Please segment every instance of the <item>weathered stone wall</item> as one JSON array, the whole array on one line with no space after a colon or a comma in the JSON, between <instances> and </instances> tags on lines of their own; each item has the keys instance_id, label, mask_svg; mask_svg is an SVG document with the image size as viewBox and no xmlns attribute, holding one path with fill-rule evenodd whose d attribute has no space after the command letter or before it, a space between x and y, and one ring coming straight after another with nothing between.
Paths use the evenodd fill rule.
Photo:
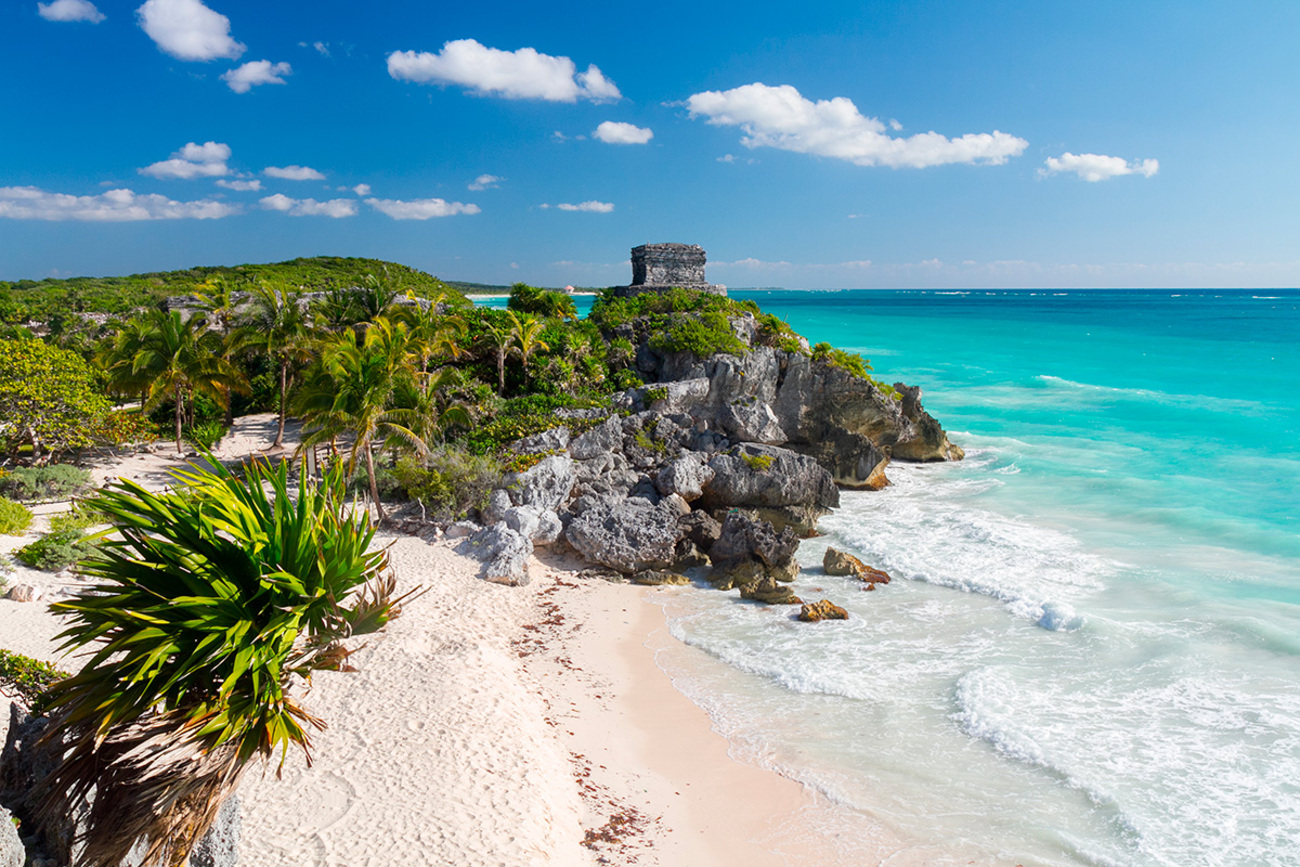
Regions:
<instances>
[{"instance_id":1,"label":"weathered stone wall","mask_svg":"<svg viewBox=\"0 0 1300 867\"><path fill-rule=\"evenodd\" d=\"M706 253L699 245L667 243L642 245L632 249L631 258L633 273L632 285L676 285L706 283L705 272Z\"/></svg>"}]
</instances>

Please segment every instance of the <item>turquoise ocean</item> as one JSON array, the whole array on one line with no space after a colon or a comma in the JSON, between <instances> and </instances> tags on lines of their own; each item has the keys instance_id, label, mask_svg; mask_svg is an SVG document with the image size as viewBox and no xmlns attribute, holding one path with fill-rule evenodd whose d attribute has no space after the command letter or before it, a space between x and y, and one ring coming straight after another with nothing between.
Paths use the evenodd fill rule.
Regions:
<instances>
[{"instance_id":1,"label":"turquoise ocean","mask_svg":"<svg viewBox=\"0 0 1300 867\"><path fill-rule=\"evenodd\" d=\"M678 687L707 709L737 756L784 772L820 793L819 833L842 843L843 863L877 863L869 838L880 828L909 841L927 863L1058 865L1300 865L1300 291L849 291L733 291L784 318L810 341L828 341L869 357L879 379L922 386L925 405L967 454L961 463L890 466L891 486L880 492L849 492L800 551L799 596L834 600L851 612L846 623L799 624L785 610L738 602L732 594L685 592L664 595L671 632L682 644L659 659ZM873 593L821 571L826 545L849 551L896 578Z\"/></svg>"}]
</instances>

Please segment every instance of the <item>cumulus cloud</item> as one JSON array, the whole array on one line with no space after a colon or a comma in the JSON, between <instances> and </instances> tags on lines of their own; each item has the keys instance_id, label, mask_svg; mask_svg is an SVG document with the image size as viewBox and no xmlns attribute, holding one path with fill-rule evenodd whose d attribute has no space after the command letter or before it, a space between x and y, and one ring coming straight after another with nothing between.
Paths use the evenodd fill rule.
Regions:
<instances>
[{"instance_id":1,"label":"cumulus cloud","mask_svg":"<svg viewBox=\"0 0 1300 867\"><path fill-rule=\"evenodd\" d=\"M617 87L593 64L585 72L577 73L575 63L568 57L546 55L528 47L510 51L489 48L472 39L448 41L439 53L404 51L392 52L387 59L388 72L392 78L419 83L455 84L466 87L482 95L496 95L513 99L534 99L571 103L581 99L597 102L617 100L622 97Z\"/></svg>"},{"instance_id":2,"label":"cumulus cloud","mask_svg":"<svg viewBox=\"0 0 1300 867\"><path fill-rule=\"evenodd\" d=\"M98 10L96 6L88 0L54 0L50 3L38 3L38 14L47 21L66 22L81 22L98 23L105 20L106 16Z\"/></svg>"},{"instance_id":3,"label":"cumulus cloud","mask_svg":"<svg viewBox=\"0 0 1300 867\"><path fill-rule=\"evenodd\" d=\"M559 210L573 212L610 213L615 209L614 204L592 200L587 201L575 204L569 203L560 203L554 206ZM543 208L549 208L549 205L542 205Z\"/></svg>"},{"instance_id":4,"label":"cumulus cloud","mask_svg":"<svg viewBox=\"0 0 1300 867\"><path fill-rule=\"evenodd\" d=\"M1139 161L1127 162L1124 158L1086 153L1077 155L1067 152L1060 157L1049 157L1045 162L1046 168L1038 170L1041 177L1064 172L1073 172L1085 181L1096 182L1124 175L1140 174L1148 178L1154 176L1158 172L1159 166L1157 159L1146 159Z\"/></svg>"},{"instance_id":5,"label":"cumulus cloud","mask_svg":"<svg viewBox=\"0 0 1300 867\"><path fill-rule=\"evenodd\" d=\"M473 182L468 185L469 191L479 191L497 188L501 182L505 180L503 177L496 176L489 174L482 174L476 178Z\"/></svg>"},{"instance_id":6,"label":"cumulus cloud","mask_svg":"<svg viewBox=\"0 0 1300 867\"><path fill-rule=\"evenodd\" d=\"M95 196L80 196L50 192L29 186L25 187L0 187L0 218L55 221L121 222L131 221L176 219L216 219L239 213L239 206L212 200L178 202L161 195L138 195L129 189L114 189Z\"/></svg>"},{"instance_id":7,"label":"cumulus cloud","mask_svg":"<svg viewBox=\"0 0 1300 867\"><path fill-rule=\"evenodd\" d=\"M231 157L231 148L226 144L209 141L201 145L191 142L173 154L170 159L154 163L146 167L139 169L139 173L161 179L191 179L201 177L220 177L230 173L226 161Z\"/></svg>"},{"instance_id":8,"label":"cumulus cloud","mask_svg":"<svg viewBox=\"0 0 1300 867\"><path fill-rule=\"evenodd\" d=\"M367 204L395 220L424 220L461 214L477 214L482 211L477 205L470 203L448 202L440 198L419 199L407 201L391 199L366 198Z\"/></svg>"},{"instance_id":9,"label":"cumulus cloud","mask_svg":"<svg viewBox=\"0 0 1300 867\"><path fill-rule=\"evenodd\" d=\"M842 159L858 165L920 168L956 163L1001 164L1024 151L1028 141L996 130L991 133L973 133L951 139L932 131L907 137L891 137L888 126L877 118L862 115L852 101L844 97L812 102L790 85L772 86L755 83L724 91L708 91L692 95L685 103L692 117L703 117L711 125L740 127L744 133L740 143L748 148L769 147L800 153Z\"/></svg>"},{"instance_id":10,"label":"cumulus cloud","mask_svg":"<svg viewBox=\"0 0 1300 867\"><path fill-rule=\"evenodd\" d=\"M648 128L641 128L629 123L606 121L601 123L593 133L593 137L603 142L613 144L645 144L653 138L653 131Z\"/></svg>"},{"instance_id":11,"label":"cumulus cloud","mask_svg":"<svg viewBox=\"0 0 1300 867\"><path fill-rule=\"evenodd\" d=\"M136 10L140 26L162 51L180 60L193 61L208 61L221 58L235 60L244 53L247 47L230 37L230 19L206 6L199 0L148 0Z\"/></svg>"},{"instance_id":12,"label":"cumulus cloud","mask_svg":"<svg viewBox=\"0 0 1300 867\"><path fill-rule=\"evenodd\" d=\"M334 218L350 217L356 215L359 209L355 199L336 199L325 201L318 201L314 199L295 199L279 193L261 199L260 204L264 209L286 213L290 216L322 216Z\"/></svg>"},{"instance_id":13,"label":"cumulus cloud","mask_svg":"<svg viewBox=\"0 0 1300 867\"><path fill-rule=\"evenodd\" d=\"M357 195L362 197L370 195L371 191L371 186L367 184L358 184L350 189Z\"/></svg>"},{"instance_id":14,"label":"cumulus cloud","mask_svg":"<svg viewBox=\"0 0 1300 867\"><path fill-rule=\"evenodd\" d=\"M272 166L264 168L263 173L267 176L284 180L300 181L317 180L325 180L325 175L310 167L295 165L291 165L283 167Z\"/></svg>"},{"instance_id":15,"label":"cumulus cloud","mask_svg":"<svg viewBox=\"0 0 1300 867\"><path fill-rule=\"evenodd\" d=\"M221 75L220 78L227 83L231 90L239 94L247 93L252 87L265 84L285 84L284 76L293 73L290 64L286 62L273 63L268 60L248 62Z\"/></svg>"},{"instance_id":16,"label":"cumulus cloud","mask_svg":"<svg viewBox=\"0 0 1300 867\"><path fill-rule=\"evenodd\" d=\"M249 191L260 191L262 187L261 181L256 179L248 180L223 180L216 181L217 186L236 191L246 192Z\"/></svg>"}]
</instances>

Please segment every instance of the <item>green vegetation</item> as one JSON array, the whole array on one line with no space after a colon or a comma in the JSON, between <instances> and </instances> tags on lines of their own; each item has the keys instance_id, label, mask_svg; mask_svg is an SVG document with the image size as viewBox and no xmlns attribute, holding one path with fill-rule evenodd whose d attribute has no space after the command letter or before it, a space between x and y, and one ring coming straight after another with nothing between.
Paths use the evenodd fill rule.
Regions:
<instances>
[{"instance_id":1,"label":"green vegetation","mask_svg":"<svg viewBox=\"0 0 1300 867\"><path fill-rule=\"evenodd\" d=\"M34 339L0 340L0 435L6 450L12 453L24 445L30 446L34 460L39 460L44 449L51 457L68 450L89 445L93 442L92 432L108 415L111 405L98 389L95 373L78 354Z\"/></svg>"},{"instance_id":2,"label":"green vegetation","mask_svg":"<svg viewBox=\"0 0 1300 867\"><path fill-rule=\"evenodd\" d=\"M613 290L606 290L597 298L588 319L604 330L612 330L620 325L627 324L640 317L659 317L673 313L699 313L712 312L741 315L747 312L757 315L760 311L756 303L752 301L739 302L727 297L681 289L673 289L665 293L645 293L626 298L617 296Z\"/></svg>"},{"instance_id":3,"label":"green vegetation","mask_svg":"<svg viewBox=\"0 0 1300 867\"><path fill-rule=\"evenodd\" d=\"M758 472L765 472L771 469L774 462L773 456L761 454L750 454L742 451L739 456L751 470Z\"/></svg>"},{"instance_id":4,"label":"green vegetation","mask_svg":"<svg viewBox=\"0 0 1300 867\"><path fill-rule=\"evenodd\" d=\"M593 419L559 419L554 412L559 409L606 409L612 415L607 399L574 397L566 395L533 394L500 401L489 407L486 413L488 417L463 437L462 443L473 453L480 455L501 452L504 447L518 439L545 431L562 424L567 425L575 436L603 422L607 415Z\"/></svg>"},{"instance_id":5,"label":"green vegetation","mask_svg":"<svg viewBox=\"0 0 1300 867\"><path fill-rule=\"evenodd\" d=\"M70 511L50 516L50 532L55 533L69 531L83 531L97 525L106 523L107 517L90 506L87 501L82 500L75 503Z\"/></svg>"},{"instance_id":6,"label":"green vegetation","mask_svg":"<svg viewBox=\"0 0 1300 867\"><path fill-rule=\"evenodd\" d=\"M664 442L655 440L643 430L637 430L633 438L637 447L652 452L661 454L667 452L667 447Z\"/></svg>"},{"instance_id":7,"label":"green vegetation","mask_svg":"<svg viewBox=\"0 0 1300 867\"><path fill-rule=\"evenodd\" d=\"M52 685L46 695L59 737L68 745L62 763L51 773L49 789L67 800L45 802L45 815L58 815L93 786L98 790L86 829L85 863L117 864L137 840L148 839L145 862L182 863L252 760L299 748L310 758L310 729L325 726L302 705L295 691L317 670L349 671L347 639L376 632L400 613L404 597L398 599L384 549L371 550L374 533L367 517L349 508L341 472L333 471L318 485L302 480L291 495L287 465L247 464L245 482L224 468L177 474L185 489L158 496L130 482L114 483L91 503L117 526L120 536L104 542L102 552L82 566L97 582L95 593L53 605L67 620L63 649L94 649L82 672Z\"/></svg>"},{"instance_id":8,"label":"green vegetation","mask_svg":"<svg viewBox=\"0 0 1300 867\"><path fill-rule=\"evenodd\" d=\"M471 510L485 508L491 490L499 483L502 469L493 458L473 455L459 449L444 447L431 450L423 459L408 455L399 459L393 469L395 481L408 498L421 504L427 517L436 520L456 520L466 517Z\"/></svg>"},{"instance_id":9,"label":"green vegetation","mask_svg":"<svg viewBox=\"0 0 1300 867\"><path fill-rule=\"evenodd\" d=\"M0 649L0 692L9 695L18 695L33 713L39 714L43 712L46 701L46 692L52 684L69 676L68 674L47 663L15 653Z\"/></svg>"},{"instance_id":10,"label":"green vegetation","mask_svg":"<svg viewBox=\"0 0 1300 867\"><path fill-rule=\"evenodd\" d=\"M662 400L665 400L668 396L669 392L667 388L662 386L647 387L643 394L644 401L649 404Z\"/></svg>"},{"instance_id":11,"label":"green vegetation","mask_svg":"<svg viewBox=\"0 0 1300 867\"><path fill-rule=\"evenodd\" d=\"M730 320L725 313L716 310L689 315L676 314L669 318L666 329L652 336L650 342L651 347L662 352L689 352L701 358L706 358L719 353L742 355L748 351L748 346L733 333Z\"/></svg>"},{"instance_id":12,"label":"green vegetation","mask_svg":"<svg viewBox=\"0 0 1300 867\"><path fill-rule=\"evenodd\" d=\"M313 257L272 264L250 264L231 267L200 267L184 270L115 277L30 280L0 283L0 321L9 323L44 322L69 314L96 313L122 314L156 305L167 297L194 293L198 287L215 279L225 279L238 287L262 280L278 281L310 291L322 291L359 285L364 277L386 271L400 285L402 293L431 298L441 294L452 304L466 307L469 303L458 290L430 275L406 266L370 259L327 257Z\"/></svg>"},{"instance_id":13,"label":"green vegetation","mask_svg":"<svg viewBox=\"0 0 1300 867\"><path fill-rule=\"evenodd\" d=\"M32 512L24 506L5 498L0 497L0 535L17 536L22 535L30 525L32 518Z\"/></svg>"},{"instance_id":14,"label":"green vegetation","mask_svg":"<svg viewBox=\"0 0 1300 867\"><path fill-rule=\"evenodd\" d=\"M66 464L50 464L44 466L18 467L0 478L0 494L21 502L32 503L55 502L69 499L86 491L91 486L91 477L88 471Z\"/></svg>"},{"instance_id":15,"label":"green vegetation","mask_svg":"<svg viewBox=\"0 0 1300 867\"><path fill-rule=\"evenodd\" d=\"M576 305L571 297L562 292L534 287L521 282L512 285L508 305L510 310L546 318L556 318L574 321L578 319Z\"/></svg>"},{"instance_id":16,"label":"green vegetation","mask_svg":"<svg viewBox=\"0 0 1300 867\"><path fill-rule=\"evenodd\" d=\"M859 354L837 349L824 341L815 345L812 350L812 358L816 361L823 361L831 366L845 371L858 378L869 379L870 363Z\"/></svg>"},{"instance_id":17,"label":"green vegetation","mask_svg":"<svg viewBox=\"0 0 1300 867\"><path fill-rule=\"evenodd\" d=\"M90 537L85 536L80 530L73 529L48 533L14 552L14 556L26 566L50 572L57 572L75 565L93 555L97 549L95 541Z\"/></svg>"}]
</instances>

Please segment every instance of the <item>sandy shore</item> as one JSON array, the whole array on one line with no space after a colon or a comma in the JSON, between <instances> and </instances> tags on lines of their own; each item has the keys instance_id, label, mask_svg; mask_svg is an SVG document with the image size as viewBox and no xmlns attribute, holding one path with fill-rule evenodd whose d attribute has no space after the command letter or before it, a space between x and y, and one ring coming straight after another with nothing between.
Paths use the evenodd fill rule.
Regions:
<instances>
[{"instance_id":1,"label":"sandy shore","mask_svg":"<svg viewBox=\"0 0 1300 867\"><path fill-rule=\"evenodd\" d=\"M291 753L278 780L274 769L250 771L240 788L243 824L242 863L249 865L386 865L787 864L772 841L811 801L800 785L729 757L727 741L711 730L708 716L678 691L655 663L656 643L668 640L662 610L649 600L655 592L692 592L691 588L646 589L583 575L580 562L550 557L532 563L533 584L519 589L478 580L478 564L455 552L454 543L386 536L400 587L421 585L429 590L352 658L358 673L320 673L307 696L306 705L331 726L315 738L312 768ZM42 599L28 604L0 598L0 647L75 668L76 660L59 658L53 638L61 626L45 605L78 590L78 579L18 567L9 582L38 586ZM133 478L152 488L164 487L185 460L163 450L104 457L92 467L97 483L114 476ZM243 418L223 446L223 458L262 453L274 433L273 416ZM20 547L49 525L43 513L24 538L0 537L0 552Z\"/></svg>"}]
</instances>

